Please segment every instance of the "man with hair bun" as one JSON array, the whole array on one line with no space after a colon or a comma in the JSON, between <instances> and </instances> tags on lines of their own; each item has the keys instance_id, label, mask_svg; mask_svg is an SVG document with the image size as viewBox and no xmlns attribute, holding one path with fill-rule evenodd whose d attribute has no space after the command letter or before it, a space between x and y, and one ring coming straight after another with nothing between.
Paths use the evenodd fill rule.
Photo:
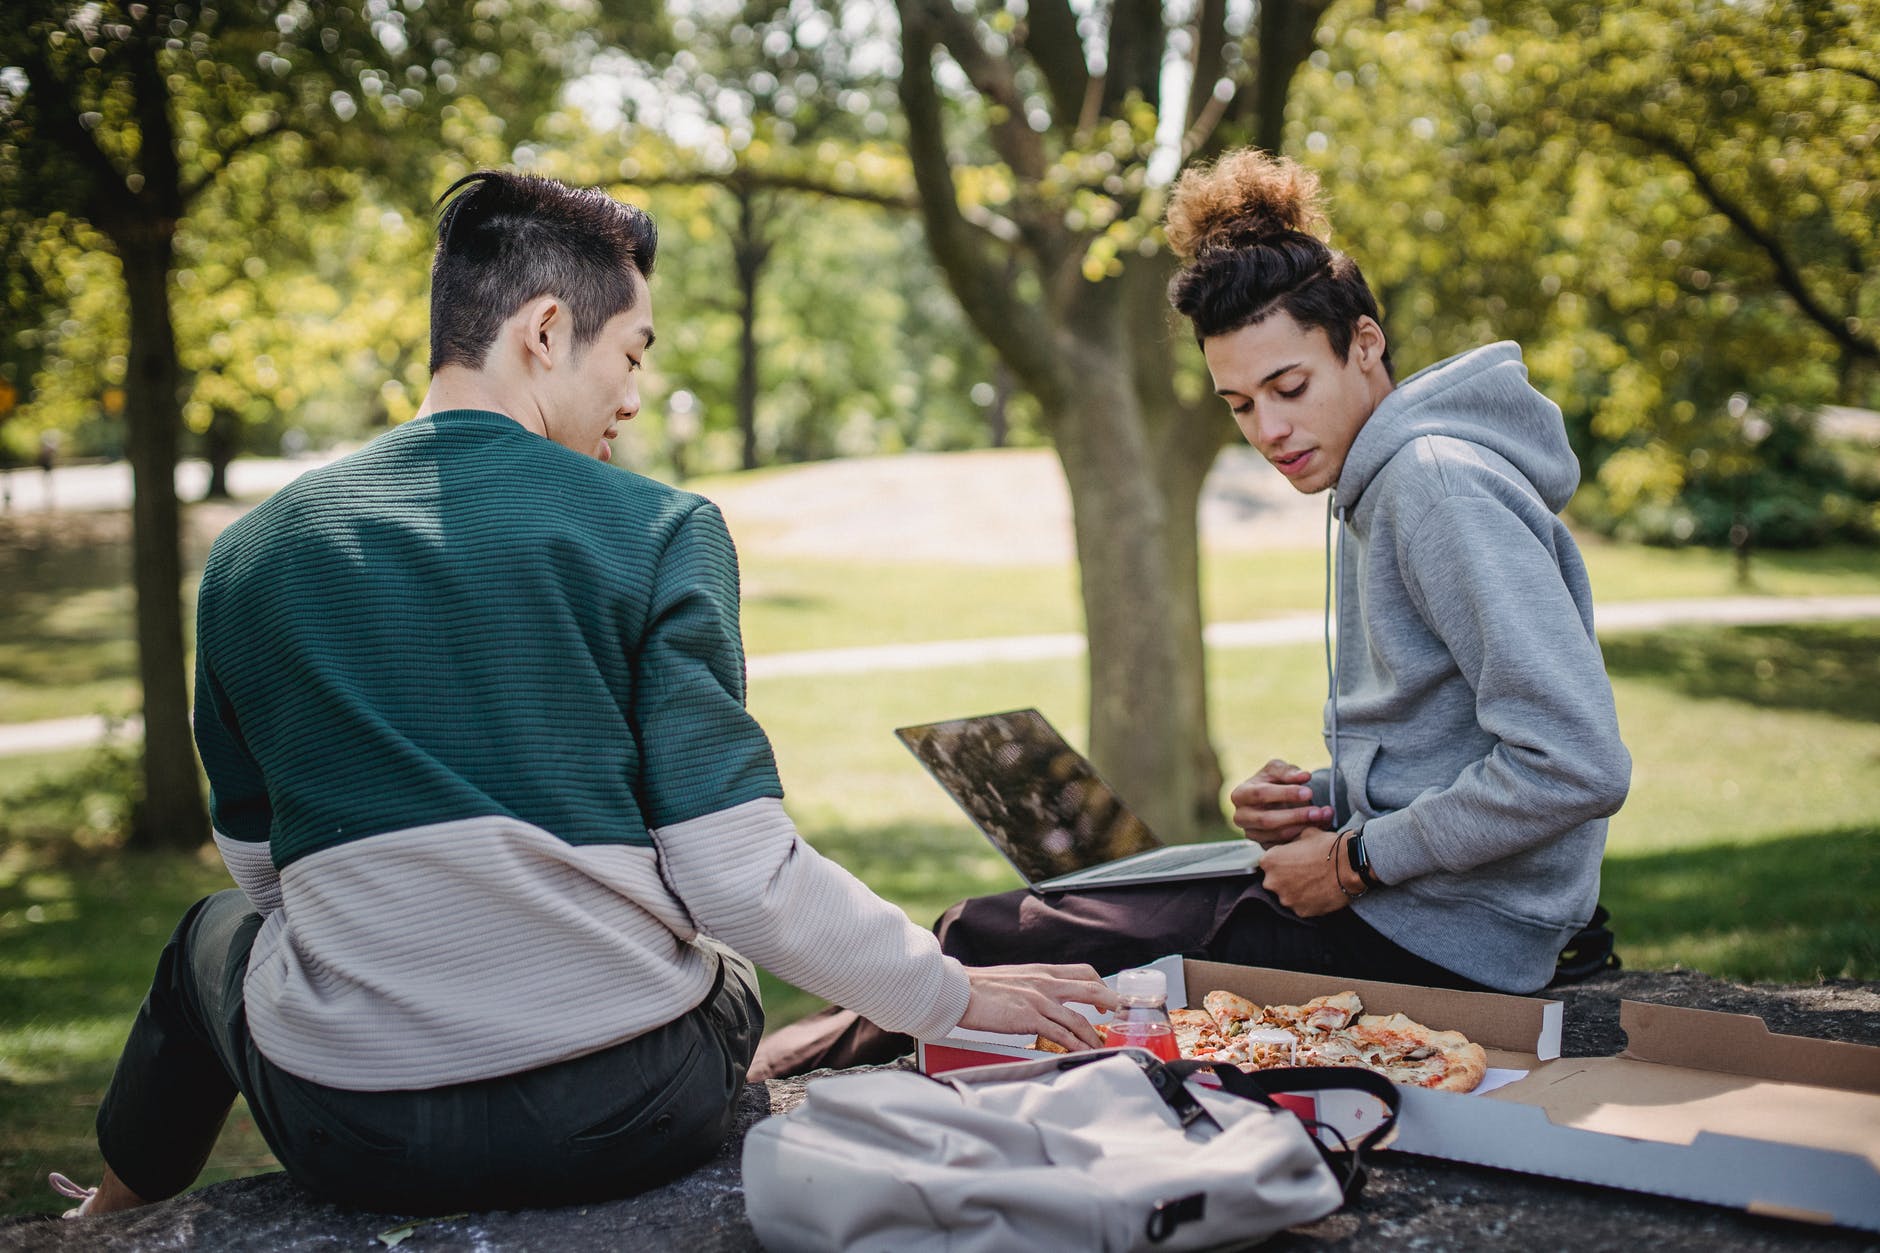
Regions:
<instances>
[{"instance_id":1,"label":"man with hair bun","mask_svg":"<svg viewBox=\"0 0 1880 1253\"><path fill-rule=\"evenodd\" d=\"M1316 928L1353 946L1337 973L1386 976L1399 951L1446 972L1448 982L1530 993L1549 982L1562 949L1594 914L1608 818L1624 803L1631 774L1594 628L1591 587L1577 546L1559 517L1580 477L1558 408L1529 385L1519 346L1502 341L1448 358L1396 384L1376 302L1355 263L1317 237L1326 224L1314 175L1291 161L1244 149L1178 180L1167 213L1168 241L1185 264L1169 285L1172 305L1191 322L1214 382L1247 440L1302 493L1328 491L1328 524L1337 524L1335 589L1328 579L1327 620L1337 605L1337 657L1330 655L1325 734L1332 765L1311 774L1276 760L1233 790L1234 822L1264 847L1262 884L1292 925ZM1359 957L1375 944L1381 961L1368 971Z\"/></svg>"},{"instance_id":2,"label":"man with hair bun","mask_svg":"<svg viewBox=\"0 0 1880 1253\"><path fill-rule=\"evenodd\" d=\"M722 516L708 500L608 466L611 438L640 411L639 374L655 339L649 286L658 239L650 217L595 190L486 170L444 193L433 272L430 389L415 419L281 490L218 537L200 583L195 733L210 785L215 842L238 886L193 905L166 946L97 1117L104 1176L96 1190L52 1179L89 1216L170 1197L196 1179L238 1090L286 1172L315 1195L363 1208L411 1214L598 1201L650 1188L709 1159L724 1141L763 1022L752 960L806 989L914 1034L943 1035L957 1026L1042 1033L1073 1049L1097 1043L1092 1027L1064 1003L1114 1000L1086 965L965 968L927 933L797 836L766 736L746 710L736 557Z\"/></svg>"},{"instance_id":3,"label":"man with hair bun","mask_svg":"<svg viewBox=\"0 0 1880 1253\"><path fill-rule=\"evenodd\" d=\"M1631 773L1593 625L1591 588L1575 542L1558 516L1580 477L1558 408L1529 385L1518 345L1498 342L1442 361L1397 383L1377 303L1354 261L1328 246L1316 176L1293 161L1243 149L1179 178L1167 207L1167 239L1184 265L1169 285L1172 305L1190 321L1213 379L1245 438L1301 493L1328 492L1326 741L1332 765L1312 773L1276 759L1232 791L1233 822L1266 849L1256 878L992 896L955 905L937 926L945 951L970 960L1077 959L1108 972L1171 953L1357 978L1529 994L1550 982L1562 951L1594 914L1608 817L1624 802ZM766 1039L755 1068L768 1074L887 1058L907 1044L846 1013L829 1013Z\"/></svg>"}]
</instances>

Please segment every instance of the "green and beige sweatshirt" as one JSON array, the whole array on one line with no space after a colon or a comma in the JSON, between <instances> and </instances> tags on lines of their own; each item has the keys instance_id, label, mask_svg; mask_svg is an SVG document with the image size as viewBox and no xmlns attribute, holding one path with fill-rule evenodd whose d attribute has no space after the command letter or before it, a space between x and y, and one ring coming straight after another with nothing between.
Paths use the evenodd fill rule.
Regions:
<instances>
[{"instance_id":1,"label":"green and beige sweatshirt","mask_svg":"<svg viewBox=\"0 0 1880 1253\"><path fill-rule=\"evenodd\" d=\"M957 1024L970 994L964 971L929 935L800 838L786 812L769 741L745 709L736 556L720 513L708 501L570 452L497 413L457 410L414 421L289 485L223 533L211 552L199 595L196 737L211 784L215 839L234 877L265 917L246 975L247 1012L254 1041L274 1064L316 1082L348 1090L418 1089L520 1072L620 1042L680 1017L705 998L716 972L707 935L799 986L909 1035L940 1036Z\"/></svg>"}]
</instances>

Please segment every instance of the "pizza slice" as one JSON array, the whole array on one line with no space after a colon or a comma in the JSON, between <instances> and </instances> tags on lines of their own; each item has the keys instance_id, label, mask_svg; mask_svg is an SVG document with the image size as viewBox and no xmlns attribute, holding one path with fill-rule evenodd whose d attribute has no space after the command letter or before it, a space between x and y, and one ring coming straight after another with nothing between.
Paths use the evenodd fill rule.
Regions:
<instances>
[{"instance_id":1,"label":"pizza slice","mask_svg":"<svg viewBox=\"0 0 1880 1253\"><path fill-rule=\"evenodd\" d=\"M1486 1073L1486 1051L1459 1032L1434 1030L1401 1014L1362 1016L1349 1030L1349 1035L1373 1069L1402 1084L1446 1091L1469 1092L1479 1085Z\"/></svg>"},{"instance_id":2,"label":"pizza slice","mask_svg":"<svg viewBox=\"0 0 1880 1253\"><path fill-rule=\"evenodd\" d=\"M1315 998L1301 1006L1277 1005L1263 1007L1262 1018L1266 1025L1292 1030L1303 1035L1340 1029L1349 1024L1364 1008L1356 992L1345 991Z\"/></svg>"},{"instance_id":3,"label":"pizza slice","mask_svg":"<svg viewBox=\"0 0 1880 1253\"><path fill-rule=\"evenodd\" d=\"M1223 1037L1230 1038L1239 1036L1251 1025L1257 1025L1261 1016L1261 1008L1244 997L1222 990L1208 992L1203 999L1204 1009L1214 1022Z\"/></svg>"},{"instance_id":4,"label":"pizza slice","mask_svg":"<svg viewBox=\"0 0 1880 1253\"><path fill-rule=\"evenodd\" d=\"M1192 1058L1212 1055L1228 1042L1220 1030L1216 1018L1204 1010L1178 1009L1168 1012L1174 1028L1178 1051L1183 1058Z\"/></svg>"}]
</instances>

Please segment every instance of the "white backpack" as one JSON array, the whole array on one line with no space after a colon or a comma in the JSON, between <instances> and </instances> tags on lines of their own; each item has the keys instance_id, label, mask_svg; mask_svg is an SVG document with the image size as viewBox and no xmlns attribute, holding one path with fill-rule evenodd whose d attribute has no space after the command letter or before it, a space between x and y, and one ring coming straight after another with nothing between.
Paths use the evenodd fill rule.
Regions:
<instances>
[{"instance_id":1,"label":"white backpack","mask_svg":"<svg viewBox=\"0 0 1880 1253\"><path fill-rule=\"evenodd\" d=\"M1223 1090L1185 1081L1206 1063L1163 1063L1141 1050L1121 1049L958 1071L935 1079L903 1070L833 1077L810 1084L800 1108L755 1124L744 1143L743 1176L749 1220L770 1252L994 1253L1005 1250L1190 1250L1250 1241L1333 1212L1362 1185L1361 1156L1393 1126L1399 1097L1393 1086L1371 1072L1338 1068L1243 1073L1229 1066L1218 1071ZM1272 1102L1274 1092L1354 1088L1377 1097L1389 1111L1362 1143L1338 1154L1321 1148L1299 1117Z\"/></svg>"}]
</instances>

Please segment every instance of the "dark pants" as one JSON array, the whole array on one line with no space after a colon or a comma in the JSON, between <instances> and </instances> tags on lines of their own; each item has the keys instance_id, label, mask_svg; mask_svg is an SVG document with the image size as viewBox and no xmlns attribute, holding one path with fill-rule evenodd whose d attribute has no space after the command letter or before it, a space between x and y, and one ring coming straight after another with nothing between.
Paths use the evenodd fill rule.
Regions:
<instances>
[{"instance_id":1,"label":"dark pants","mask_svg":"<svg viewBox=\"0 0 1880 1253\"><path fill-rule=\"evenodd\" d=\"M679 1020L619 1045L520 1074L418 1091L358 1092L325 1087L280 1070L259 1053L248 1031L242 990L248 957L261 920L239 891L224 891L193 905L163 951L150 993L139 1012L98 1116L99 1145L106 1162L130 1189L149 1201L177 1194L199 1175L237 1091L245 1096L262 1134L291 1177L318 1196L368 1209L407 1214L578 1203L624 1196L658 1185L710 1159L725 1139L763 1021L753 969L734 955L722 955L718 977L707 999Z\"/></svg>"},{"instance_id":2,"label":"dark pants","mask_svg":"<svg viewBox=\"0 0 1880 1253\"><path fill-rule=\"evenodd\" d=\"M1040 894L1025 889L966 901L949 909L935 926L943 950L968 965L1086 962L1105 975L1174 953L1228 963L1480 991L1481 986L1400 948L1347 909L1309 920L1292 913L1253 878L1239 877ZM765 1037L750 1071L754 1079L800 1074L820 1068L880 1064L910 1051L913 1039L885 1031L852 1012L831 1008Z\"/></svg>"}]
</instances>

